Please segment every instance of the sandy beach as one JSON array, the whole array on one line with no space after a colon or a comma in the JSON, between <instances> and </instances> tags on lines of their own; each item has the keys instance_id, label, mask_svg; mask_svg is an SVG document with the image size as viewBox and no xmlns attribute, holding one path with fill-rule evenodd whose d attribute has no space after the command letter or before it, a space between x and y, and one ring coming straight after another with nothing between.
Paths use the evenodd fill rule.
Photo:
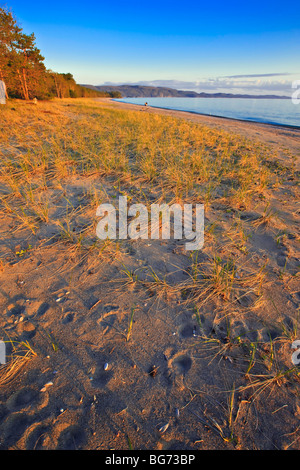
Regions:
<instances>
[{"instance_id":1,"label":"sandy beach","mask_svg":"<svg viewBox=\"0 0 300 470\"><path fill-rule=\"evenodd\" d=\"M279 150L279 157L286 159L286 150L290 151L295 157L295 163L299 170L300 129L284 126L244 121L227 118L215 117L182 111L154 108L147 106L147 112L161 114L174 117L187 119L187 120L217 129L221 129L241 135L265 143L272 148L274 148L274 152L277 156ZM110 102L114 106L130 110L145 110L144 106L137 105L123 102L119 102L106 98L97 98L96 100L103 103ZM283 151L282 155L280 151Z\"/></svg>"},{"instance_id":2,"label":"sandy beach","mask_svg":"<svg viewBox=\"0 0 300 470\"><path fill-rule=\"evenodd\" d=\"M6 342L7 363L0 368L0 449L49 450L67 449L192 451L211 450L300 450L299 366L292 359L294 341L300 338L298 315L300 306L299 185L300 129L226 119L121 103L104 98L91 100L57 100L33 104L12 101L1 111L0 138L1 174L0 251L0 340ZM125 195L133 202L150 203L154 201L203 202L205 207L205 241L202 250L186 251L183 240L130 240L102 242L96 238L96 208L100 202L114 202L119 195ZM174 155L174 166L169 166L170 155Z\"/></svg>"}]
</instances>

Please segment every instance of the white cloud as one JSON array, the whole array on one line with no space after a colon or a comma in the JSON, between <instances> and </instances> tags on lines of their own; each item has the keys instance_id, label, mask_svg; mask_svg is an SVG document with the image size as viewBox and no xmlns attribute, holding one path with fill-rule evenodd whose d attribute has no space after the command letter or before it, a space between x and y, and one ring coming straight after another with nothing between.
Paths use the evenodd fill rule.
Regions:
<instances>
[{"instance_id":1,"label":"white cloud","mask_svg":"<svg viewBox=\"0 0 300 470\"><path fill-rule=\"evenodd\" d=\"M290 96L292 92L292 81L300 78L300 74L280 73L273 73L271 74L260 74L238 75L210 78L206 78L194 81L166 80L159 80L141 81L129 83L128 82L116 83L106 82L105 85L120 85L124 84L131 85L138 85L173 88L180 90L185 90L198 92L217 93L249 94L256 95L269 94ZM289 78L275 79L280 76L285 76Z\"/></svg>"}]
</instances>

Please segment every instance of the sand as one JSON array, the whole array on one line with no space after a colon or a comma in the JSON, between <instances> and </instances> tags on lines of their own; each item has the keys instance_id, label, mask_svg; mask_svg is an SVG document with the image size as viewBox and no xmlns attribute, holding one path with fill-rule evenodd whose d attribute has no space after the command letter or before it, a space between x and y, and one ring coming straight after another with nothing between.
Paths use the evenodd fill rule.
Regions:
<instances>
[{"instance_id":1,"label":"sand","mask_svg":"<svg viewBox=\"0 0 300 470\"><path fill-rule=\"evenodd\" d=\"M143 274L149 266L171 285L185 280L191 259L182 242L155 240L128 240L119 255L107 252L99 266L92 257L78 260L76 253L65 249L62 244L49 243L49 233L39 233L40 243L34 251L21 256L12 255L0 274L1 296L0 325L1 333L28 341L35 353L9 383L0 386L0 449L65 449L193 451L208 450L255 450L300 449L300 425L299 374L292 361L292 341L297 338L298 317L300 302L299 267L299 173L293 172L295 176L282 182L270 196L273 205L280 213L280 221L253 230L253 223L261 214L261 207L243 213L243 221L251 226L252 234L244 244L255 260L254 267L263 269L267 261L267 277L262 284L263 298L261 302L252 291L229 306L220 299L206 300L198 313L175 289L168 289ZM273 147L286 167L299 169L300 130L262 124L251 123L101 100L111 106L143 112L171 115L246 136ZM230 226L232 214L216 203L209 206L205 219L210 223L221 220L224 228ZM7 239L9 221L1 215L2 244L8 247L22 243L22 233ZM68 198L75 201L84 182L74 179L70 182ZM209 242L198 255L204 263L209 253ZM286 235L276 241L276 235L283 226ZM132 276L122 272L122 265L131 270ZM135 275L145 281L143 286L136 282Z\"/></svg>"},{"instance_id":2,"label":"sand","mask_svg":"<svg viewBox=\"0 0 300 470\"><path fill-rule=\"evenodd\" d=\"M215 128L220 129L262 142L273 148L276 153L281 150L282 154L281 156L284 162L286 162L286 152L290 151L295 158L295 164L299 171L300 165L300 129L286 126L281 126L238 120L227 118L215 117L188 112L151 107L119 102L113 100L102 98L96 100L102 102L109 102L112 106L130 110L135 110L182 118L194 122Z\"/></svg>"}]
</instances>

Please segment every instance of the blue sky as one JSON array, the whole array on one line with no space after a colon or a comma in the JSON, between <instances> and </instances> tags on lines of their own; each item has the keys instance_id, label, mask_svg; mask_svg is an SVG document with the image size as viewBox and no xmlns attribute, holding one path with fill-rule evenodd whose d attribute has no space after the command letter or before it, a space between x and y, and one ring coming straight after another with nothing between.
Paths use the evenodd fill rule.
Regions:
<instances>
[{"instance_id":1,"label":"blue sky","mask_svg":"<svg viewBox=\"0 0 300 470\"><path fill-rule=\"evenodd\" d=\"M26 33L34 32L48 68L60 72L71 72L78 83L98 85L105 83L133 83L150 84L212 92L219 91L236 92L290 94L292 80L300 79L300 1L292 0L285 5L282 1L209 1L132 1L65 1L36 1L12 0L5 3L0 4L11 9Z\"/></svg>"}]
</instances>

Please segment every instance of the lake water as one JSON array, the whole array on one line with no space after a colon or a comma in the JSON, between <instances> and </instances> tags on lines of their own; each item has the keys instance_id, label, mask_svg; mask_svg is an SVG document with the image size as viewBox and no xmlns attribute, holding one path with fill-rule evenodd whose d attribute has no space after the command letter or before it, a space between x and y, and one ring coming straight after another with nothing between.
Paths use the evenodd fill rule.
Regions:
<instances>
[{"instance_id":1,"label":"lake water","mask_svg":"<svg viewBox=\"0 0 300 470\"><path fill-rule=\"evenodd\" d=\"M294 126L300 127L300 104L294 104L291 99L255 99L233 98L124 98L116 100L117 101L143 105L147 102L149 106L154 107L184 111L202 114L264 123Z\"/></svg>"}]
</instances>

